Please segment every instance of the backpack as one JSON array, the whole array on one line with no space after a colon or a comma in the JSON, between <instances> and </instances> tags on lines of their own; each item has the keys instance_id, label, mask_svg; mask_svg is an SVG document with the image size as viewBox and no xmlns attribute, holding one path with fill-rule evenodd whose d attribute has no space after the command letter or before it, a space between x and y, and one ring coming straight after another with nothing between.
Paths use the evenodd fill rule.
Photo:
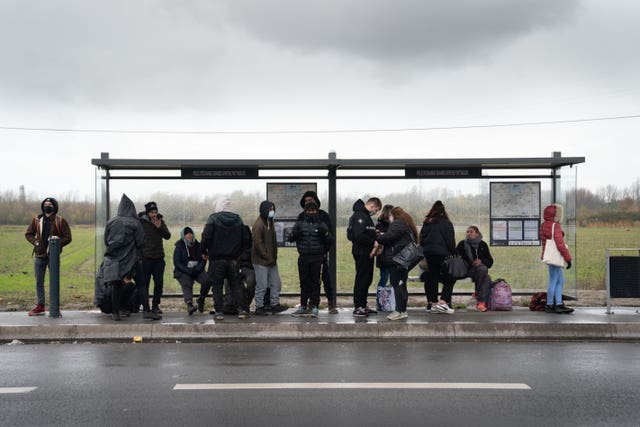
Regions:
<instances>
[{"instance_id":1,"label":"backpack","mask_svg":"<svg viewBox=\"0 0 640 427\"><path fill-rule=\"evenodd\" d=\"M532 311L545 311L545 307L547 304L547 292L536 292L531 298L529 305L529 309Z\"/></svg>"},{"instance_id":2,"label":"backpack","mask_svg":"<svg viewBox=\"0 0 640 427\"><path fill-rule=\"evenodd\" d=\"M499 279L491 283L490 298L488 304L488 309L494 311L512 311L512 292L509 284L503 279Z\"/></svg>"},{"instance_id":3,"label":"backpack","mask_svg":"<svg viewBox=\"0 0 640 427\"><path fill-rule=\"evenodd\" d=\"M354 236L353 233L353 229L354 215L352 215L349 219L347 230L346 235L347 233L347 238L349 241L353 241Z\"/></svg>"},{"instance_id":4,"label":"backpack","mask_svg":"<svg viewBox=\"0 0 640 427\"><path fill-rule=\"evenodd\" d=\"M377 304L379 311L390 312L395 311L395 300L394 289L390 286L377 286Z\"/></svg>"}]
</instances>

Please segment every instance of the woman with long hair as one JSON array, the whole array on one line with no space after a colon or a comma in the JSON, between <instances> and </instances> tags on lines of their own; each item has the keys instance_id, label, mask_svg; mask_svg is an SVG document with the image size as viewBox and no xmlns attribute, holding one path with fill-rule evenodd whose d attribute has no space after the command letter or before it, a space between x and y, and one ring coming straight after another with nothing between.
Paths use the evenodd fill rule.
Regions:
<instances>
[{"instance_id":1,"label":"woman with long hair","mask_svg":"<svg viewBox=\"0 0 640 427\"><path fill-rule=\"evenodd\" d=\"M393 265L392 256L392 248L387 246L379 245L377 241L370 256L376 256L376 265L379 270L379 280L377 286L378 289L386 286L389 280L390 269ZM388 231L390 225L389 216L394 206L388 204L383 206L375 226L377 236L381 235ZM384 311L379 299L377 302L377 307L379 311Z\"/></svg>"},{"instance_id":2,"label":"woman with long hair","mask_svg":"<svg viewBox=\"0 0 640 427\"><path fill-rule=\"evenodd\" d=\"M453 226L442 202L438 200L433 205L424 220L420 235L420 240L428 267L424 285L427 302L427 311L450 314L454 313L451 303L453 288L456 280L449 277L442 269L444 259L455 252L455 234ZM443 284L442 295L438 301L438 284L441 280Z\"/></svg>"},{"instance_id":3,"label":"woman with long hair","mask_svg":"<svg viewBox=\"0 0 640 427\"><path fill-rule=\"evenodd\" d=\"M418 241L418 232L414 221L410 215L400 207L394 207L389 214L389 220L390 224L388 230L384 233L379 235L376 240L380 244L385 246L391 248L393 256L397 254L407 245L414 241ZM408 293L407 286L408 270L394 263L389 267L389 271L391 284L394 289L396 308L391 314L386 317L390 320L400 320L408 317L407 311Z\"/></svg>"}]
</instances>

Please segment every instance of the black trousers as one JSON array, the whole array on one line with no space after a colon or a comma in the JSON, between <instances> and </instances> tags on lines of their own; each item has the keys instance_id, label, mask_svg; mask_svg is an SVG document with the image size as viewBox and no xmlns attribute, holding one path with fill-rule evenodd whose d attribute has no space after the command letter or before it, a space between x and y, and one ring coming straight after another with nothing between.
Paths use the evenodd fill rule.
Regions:
<instances>
[{"instance_id":1,"label":"black trousers","mask_svg":"<svg viewBox=\"0 0 640 427\"><path fill-rule=\"evenodd\" d=\"M166 265L164 259L160 258L161 259L145 259L142 261L143 279L143 284L148 294L151 279L153 276L154 285L153 292L152 305L156 306L160 304L163 291L163 284L165 265Z\"/></svg>"},{"instance_id":2,"label":"black trousers","mask_svg":"<svg viewBox=\"0 0 640 427\"><path fill-rule=\"evenodd\" d=\"M300 305L305 308L310 307L318 307L320 300L320 277L323 260L323 256L306 256L300 255L298 259L298 267L301 292Z\"/></svg>"},{"instance_id":3,"label":"black trousers","mask_svg":"<svg viewBox=\"0 0 640 427\"><path fill-rule=\"evenodd\" d=\"M407 286L408 272L406 269L395 265L390 268L390 282L394 290L394 293L396 306L395 310L399 312L404 312L407 310L408 294Z\"/></svg>"},{"instance_id":4,"label":"black trousers","mask_svg":"<svg viewBox=\"0 0 640 427\"><path fill-rule=\"evenodd\" d=\"M442 264L445 258L444 256L434 256L430 255L426 257L428 268L424 285L427 301L433 303L438 302L438 283L442 281L443 285L441 296L441 299L445 301L449 306L451 303L452 293L456 280L452 279L442 272Z\"/></svg>"},{"instance_id":5,"label":"black trousers","mask_svg":"<svg viewBox=\"0 0 640 427\"><path fill-rule=\"evenodd\" d=\"M353 294L354 292L354 308L362 307L363 308L367 306L367 301L368 291L373 279L374 265L374 259L369 257L369 253L359 254L354 253L353 255L355 262L355 266L356 272L355 276Z\"/></svg>"},{"instance_id":6,"label":"black trousers","mask_svg":"<svg viewBox=\"0 0 640 427\"><path fill-rule=\"evenodd\" d=\"M322 265L322 271L321 275L325 293L328 301L331 302L335 302L337 293L336 287L332 277L331 272L329 266L329 260L328 254L325 254Z\"/></svg>"},{"instance_id":7,"label":"black trousers","mask_svg":"<svg viewBox=\"0 0 640 427\"><path fill-rule=\"evenodd\" d=\"M245 286L241 286L237 278L238 272L237 262L235 260L217 259L209 263L208 273L211 278L213 290L214 310L222 314L224 305L223 296L223 291L224 281L226 278L230 286L239 310L248 311L249 307L247 302Z\"/></svg>"}]
</instances>

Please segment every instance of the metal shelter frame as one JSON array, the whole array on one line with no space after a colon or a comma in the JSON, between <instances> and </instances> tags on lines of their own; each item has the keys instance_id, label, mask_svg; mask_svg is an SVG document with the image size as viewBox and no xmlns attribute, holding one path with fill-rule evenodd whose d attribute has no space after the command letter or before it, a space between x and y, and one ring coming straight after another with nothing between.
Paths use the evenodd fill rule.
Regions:
<instances>
[{"instance_id":1,"label":"metal shelter frame","mask_svg":"<svg viewBox=\"0 0 640 427\"><path fill-rule=\"evenodd\" d=\"M92 159L91 163L103 172L101 178L104 182L104 189L99 200L96 187L96 201L102 200L103 212L96 211L96 223L99 214L108 221L110 214L110 180L140 180L223 179L227 180L244 179L308 179L328 180L328 212L332 220L335 234L337 221L337 180L348 179L466 179L470 178L481 179L499 178L504 179L550 179L552 183L552 202L556 202L561 168L586 162L584 157L562 157L560 152L553 152L551 157L541 158L536 157L524 158L460 158L438 159L421 158L401 159L342 159L337 157L335 152L330 152L327 159L120 159L110 158L109 153L103 152L100 158ZM157 175L157 176L112 175L111 171L180 171L180 176ZM318 170L318 176L279 176L259 175L263 171L277 171L301 171ZM378 175L367 173L363 175L339 175L338 171L370 171L372 170L388 170L404 171L404 175L391 176L382 174ZM336 280L336 244L335 240L330 250L330 263L332 279ZM535 174L515 173L524 170L540 170L548 172ZM509 174L492 175L491 171L509 171Z\"/></svg>"}]
</instances>

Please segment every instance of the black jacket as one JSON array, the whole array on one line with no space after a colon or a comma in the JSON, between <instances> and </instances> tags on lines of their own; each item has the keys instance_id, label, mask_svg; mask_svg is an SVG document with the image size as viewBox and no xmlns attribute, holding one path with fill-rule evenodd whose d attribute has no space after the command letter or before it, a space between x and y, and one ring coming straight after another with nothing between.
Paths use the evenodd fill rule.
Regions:
<instances>
[{"instance_id":1,"label":"black jacket","mask_svg":"<svg viewBox=\"0 0 640 427\"><path fill-rule=\"evenodd\" d=\"M472 248L471 249L473 259L469 259L468 255L465 249L465 240L461 240L458 244L456 248L456 252L465 259L471 268L471 262L476 259L480 259L483 265L484 265L488 268L492 267L494 261L490 253L489 248L486 242L482 241L479 244L477 250Z\"/></svg>"},{"instance_id":2,"label":"black jacket","mask_svg":"<svg viewBox=\"0 0 640 427\"><path fill-rule=\"evenodd\" d=\"M428 222L424 223L420 232L420 242L424 252L425 257L430 256L447 256L454 253L455 249L455 234L453 226L451 222L443 217L437 222L431 220Z\"/></svg>"},{"instance_id":3,"label":"black jacket","mask_svg":"<svg viewBox=\"0 0 640 427\"><path fill-rule=\"evenodd\" d=\"M194 238L191 245L187 244L183 237L175 243L173 258L174 267L173 276L174 278L178 278L185 274L194 278L203 271L204 271L206 262L202 255L201 243ZM193 267L189 268L189 261L194 261L198 263Z\"/></svg>"},{"instance_id":4,"label":"black jacket","mask_svg":"<svg viewBox=\"0 0 640 427\"><path fill-rule=\"evenodd\" d=\"M410 227L402 219L395 219L390 225L388 229L385 233L378 236L376 240L381 244L385 245L385 250L388 246L391 250L391 258L401 251L404 247L412 242Z\"/></svg>"},{"instance_id":5,"label":"black jacket","mask_svg":"<svg viewBox=\"0 0 640 427\"><path fill-rule=\"evenodd\" d=\"M160 259L165 257L163 243L163 239L170 239L171 234L160 213L156 216L161 220L161 226L158 228L151 222L149 217L146 212L140 212L138 215L144 231L144 243L142 249L142 259Z\"/></svg>"},{"instance_id":6,"label":"black jacket","mask_svg":"<svg viewBox=\"0 0 640 427\"><path fill-rule=\"evenodd\" d=\"M204 228L202 235L202 244L203 252L207 254L213 260L219 259L232 260L237 260L243 250L251 246L251 236L246 230L240 216L231 212L223 211L210 215Z\"/></svg>"},{"instance_id":7,"label":"black jacket","mask_svg":"<svg viewBox=\"0 0 640 427\"><path fill-rule=\"evenodd\" d=\"M328 227L330 231L333 230L332 223L331 219L328 213L320 208L321 205L316 192L312 191L307 191L302 196L300 201L300 205L304 210L304 204L305 206L304 200L306 197L310 197L314 198L316 204L318 209L319 221L324 222ZM304 217L304 211L298 215L297 221L303 221Z\"/></svg>"},{"instance_id":8,"label":"black jacket","mask_svg":"<svg viewBox=\"0 0 640 427\"><path fill-rule=\"evenodd\" d=\"M381 254L376 257L376 266L379 268L383 267L387 267L393 265L393 255L391 247L385 245ZM376 231L380 233L385 233L388 229L391 223L386 219L379 218L375 226Z\"/></svg>"},{"instance_id":9,"label":"black jacket","mask_svg":"<svg viewBox=\"0 0 640 427\"><path fill-rule=\"evenodd\" d=\"M346 231L352 235L352 254L357 255L369 254L373 248L376 238L375 227L368 210L366 209L365 204L360 198L353 205L353 213L349 221L349 226L351 230Z\"/></svg>"},{"instance_id":10,"label":"black jacket","mask_svg":"<svg viewBox=\"0 0 640 427\"><path fill-rule=\"evenodd\" d=\"M287 239L291 242L296 242L298 253L302 256L316 256L320 257L324 256L327 247L332 243L333 239L328 227L324 222L316 220L311 220L306 214L303 221L296 221L291 233Z\"/></svg>"}]
</instances>

